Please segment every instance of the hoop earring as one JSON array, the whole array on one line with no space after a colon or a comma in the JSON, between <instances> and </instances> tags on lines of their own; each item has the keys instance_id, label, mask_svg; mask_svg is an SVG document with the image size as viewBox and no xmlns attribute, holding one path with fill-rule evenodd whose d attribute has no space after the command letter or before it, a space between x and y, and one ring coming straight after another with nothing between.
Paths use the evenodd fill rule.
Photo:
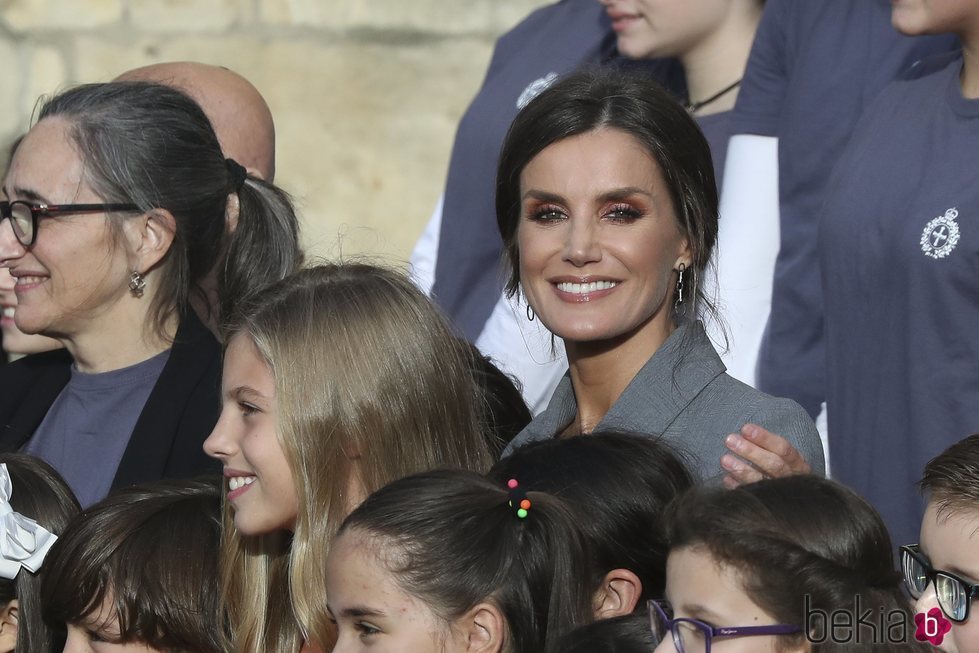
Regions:
<instances>
[{"instance_id":1,"label":"hoop earring","mask_svg":"<svg viewBox=\"0 0 979 653\"><path fill-rule=\"evenodd\" d=\"M684 288L684 275L686 267L684 263L680 262L678 269L678 277L675 290L676 296L674 307L675 312L680 313L683 309L684 300L683 296Z\"/></svg>"},{"instance_id":2,"label":"hoop earring","mask_svg":"<svg viewBox=\"0 0 979 653\"><path fill-rule=\"evenodd\" d=\"M535 318L535 313L531 305L528 302L526 309L526 314L528 321L534 322Z\"/></svg>"},{"instance_id":3,"label":"hoop earring","mask_svg":"<svg viewBox=\"0 0 979 653\"><path fill-rule=\"evenodd\" d=\"M146 284L145 280L141 274L135 270L131 272L129 283L129 288L132 295L138 298L143 296Z\"/></svg>"}]
</instances>

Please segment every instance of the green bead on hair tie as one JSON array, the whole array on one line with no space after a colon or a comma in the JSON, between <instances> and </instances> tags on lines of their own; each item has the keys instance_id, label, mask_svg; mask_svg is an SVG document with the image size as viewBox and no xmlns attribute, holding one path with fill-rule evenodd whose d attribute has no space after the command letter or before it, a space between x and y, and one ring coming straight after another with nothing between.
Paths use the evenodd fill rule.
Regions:
<instances>
[{"instance_id":1,"label":"green bead on hair tie","mask_svg":"<svg viewBox=\"0 0 979 653\"><path fill-rule=\"evenodd\" d=\"M518 483L515 479L509 479L506 486L509 488L508 505L512 508L516 508L516 516L520 519L525 519L531 506L531 501L527 498L526 493L523 489L519 488Z\"/></svg>"}]
</instances>

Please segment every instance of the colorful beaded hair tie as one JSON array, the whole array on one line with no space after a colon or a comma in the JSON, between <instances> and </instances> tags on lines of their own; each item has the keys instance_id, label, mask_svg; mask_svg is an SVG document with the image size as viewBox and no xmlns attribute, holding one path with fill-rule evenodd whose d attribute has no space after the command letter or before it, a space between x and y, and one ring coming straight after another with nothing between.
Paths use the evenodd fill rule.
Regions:
<instances>
[{"instance_id":1,"label":"colorful beaded hair tie","mask_svg":"<svg viewBox=\"0 0 979 653\"><path fill-rule=\"evenodd\" d=\"M531 506L531 502L527 497L526 491L519 487L516 479L510 479L507 483L509 490L508 505L516 511L516 516L520 519L525 519Z\"/></svg>"}]
</instances>

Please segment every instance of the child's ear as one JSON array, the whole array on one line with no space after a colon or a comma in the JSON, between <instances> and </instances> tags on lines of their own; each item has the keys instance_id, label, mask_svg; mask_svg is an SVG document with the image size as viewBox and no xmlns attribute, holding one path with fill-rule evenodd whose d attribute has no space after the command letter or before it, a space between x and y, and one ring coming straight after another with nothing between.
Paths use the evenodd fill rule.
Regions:
<instances>
[{"instance_id":1,"label":"child's ear","mask_svg":"<svg viewBox=\"0 0 979 653\"><path fill-rule=\"evenodd\" d=\"M642 594L642 582L635 573L627 569L620 568L609 571L604 577L601 585L593 597L593 613L596 619L605 619L632 614Z\"/></svg>"},{"instance_id":2,"label":"child's ear","mask_svg":"<svg viewBox=\"0 0 979 653\"><path fill-rule=\"evenodd\" d=\"M455 623L463 638L466 653L499 653L503 651L503 647L506 636L506 625L504 617L498 607L491 603L485 602L476 605Z\"/></svg>"},{"instance_id":3,"label":"child's ear","mask_svg":"<svg viewBox=\"0 0 979 653\"><path fill-rule=\"evenodd\" d=\"M18 624L19 604L18 600L13 599L4 606L0 611L0 653L12 653L15 649L18 631Z\"/></svg>"}]
</instances>

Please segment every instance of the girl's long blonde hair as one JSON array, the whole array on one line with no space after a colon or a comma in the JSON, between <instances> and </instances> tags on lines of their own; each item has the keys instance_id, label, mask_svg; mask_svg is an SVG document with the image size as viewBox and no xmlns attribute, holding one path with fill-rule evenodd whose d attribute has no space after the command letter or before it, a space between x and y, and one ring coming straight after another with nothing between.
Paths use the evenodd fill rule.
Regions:
<instances>
[{"instance_id":1,"label":"girl's long blonde hair","mask_svg":"<svg viewBox=\"0 0 979 653\"><path fill-rule=\"evenodd\" d=\"M251 337L275 377L279 439L291 469L300 507L293 535L283 532L248 538L235 532L230 505L226 504L223 567L223 596L229 618L231 649L244 653L296 653L304 640L328 649L335 634L326 612L325 561L329 544L347 513L367 494L393 480L420 471L444 467L486 471L492 460L478 419L478 401L464 351L434 305L399 271L364 263L325 264L303 270L261 292L239 312L230 334Z\"/></svg>"}]
</instances>

